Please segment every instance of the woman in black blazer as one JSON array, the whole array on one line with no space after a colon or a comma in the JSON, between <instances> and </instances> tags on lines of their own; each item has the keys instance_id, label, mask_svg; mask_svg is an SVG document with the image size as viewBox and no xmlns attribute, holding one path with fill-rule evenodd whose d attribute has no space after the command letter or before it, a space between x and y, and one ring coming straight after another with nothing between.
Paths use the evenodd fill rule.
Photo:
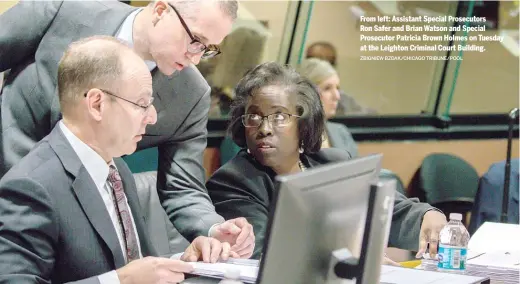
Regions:
<instances>
[{"instance_id":1,"label":"woman in black blazer","mask_svg":"<svg viewBox=\"0 0 520 284\"><path fill-rule=\"evenodd\" d=\"M236 99L231 111L231 122L229 130L235 143L243 148L235 157L215 172L206 185L217 212L227 219L243 216L253 225L256 239L253 257L258 258L262 250L270 205L275 188L274 179L275 175L289 174L304 171L308 168L331 162L351 159L351 153L342 149L321 149L325 118L318 91L310 82L290 68L270 62L260 65L248 72L235 88ZM408 199L401 194L396 193L393 217L389 241L391 245L407 249L417 249L420 231L436 231L436 236L446 221L443 214L433 210L429 215L432 206Z\"/></svg>"}]
</instances>

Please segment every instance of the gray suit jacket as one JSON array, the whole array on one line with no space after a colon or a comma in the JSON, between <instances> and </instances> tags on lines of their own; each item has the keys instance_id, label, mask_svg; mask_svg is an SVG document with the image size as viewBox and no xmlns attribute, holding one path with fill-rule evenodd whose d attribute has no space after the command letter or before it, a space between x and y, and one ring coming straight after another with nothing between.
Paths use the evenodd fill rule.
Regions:
<instances>
[{"instance_id":1,"label":"gray suit jacket","mask_svg":"<svg viewBox=\"0 0 520 284\"><path fill-rule=\"evenodd\" d=\"M99 283L96 276L121 267L125 264L120 245L115 229L94 182L58 126L0 180L0 283L61 283L75 281L82 283ZM131 173L122 159L115 159L116 165L121 175L126 196L133 215L143 256L157 255L145 230L145 220L140 207L134 181Z\"/></svg>"},{"instance_id":2,"label":"gray suit jacket","mask_svg":"<svg viewBox=\"0 0 520 284\"><path fill-rule=\"evenodd\" d=\"M58 63L64 51L71 42L94 35L115 35L123 21L135 8L116 1L22 1L0 16L0 72L11 68L3 89L1 113L0 164L4 166L0 171L0 176L27 154L37 141L45 137L60 118L60 110L57 93L57 71ZM168 78L156 69L152 72L155 103L159 119L155 125L147 127L146 134L138 145L138 149L159 146L158 192L162 205L170 219L182 235L190 241L199 235L206 235L211 225L224 220L215 211L204 186L205 176L202 164L203 152L206 146L207 126L207 116L210 104L210 87L195 67L192 66Z\"/></svg>"},{"instance_id":3,"label":"gray suit jacket","mask_svg":"<svg viewBox=\"0 0 520 284\"><path fill-rule=\"evenodd\" d=\"M244 150L241 150L235 157L216 171L208 181L206 185L218 212L227 218L245 217L253 225L256 238L255 251L253 257L258 258L262 250L269 211L275 188L274 179L276 174L271 168L263 166ZM434 208L425 203L419 203L417 199L409 199L400 193L396 191L389 240L389 246L410 250L417 250L418 246L420 229L424 213ZM351 159L349 153L343 149L329 148L310 155L302 155L301 158L304 163L311 167L333 162Z\"/></svg>"}]
</instances>

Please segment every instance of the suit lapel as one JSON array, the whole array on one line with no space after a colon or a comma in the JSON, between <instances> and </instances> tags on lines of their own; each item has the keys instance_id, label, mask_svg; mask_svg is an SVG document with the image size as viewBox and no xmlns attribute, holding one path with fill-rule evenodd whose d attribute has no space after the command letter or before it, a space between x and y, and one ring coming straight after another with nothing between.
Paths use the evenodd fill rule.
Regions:
<instances>
[{"instance_id":1,"label":"suit lapel","mask_svg":"<svg viewBox=\"0 0 520 284\"><path fill-rule=\"evenodd\" d=\"M105 206L101 196L98 191L96 186L90 175L82 164L66 138L57 124L49 136L49 143L56 153L62 163L64 168L73 176L72 188L82 209L97 233L109 248L112 254L115 267L119 268L125 265L124 259L116 232Z\"/></svg>"},{"instance_id":2,"label":"suit lapel","mask_svg":"<svg viewBox=\"0 0 520 284\"><path fill-rule=\"evenodd\" d=\"M119 241L115 229L107 211L100 208L104 203L95 185L86 169L82 165L80 170L74 181L72 186L80 204L82 207L90 222L99 235L107 245L111 251L114 258L114 263L116 268L119 268L125 265L124 257L123 257Z\"/></svg>"}]
</instances>

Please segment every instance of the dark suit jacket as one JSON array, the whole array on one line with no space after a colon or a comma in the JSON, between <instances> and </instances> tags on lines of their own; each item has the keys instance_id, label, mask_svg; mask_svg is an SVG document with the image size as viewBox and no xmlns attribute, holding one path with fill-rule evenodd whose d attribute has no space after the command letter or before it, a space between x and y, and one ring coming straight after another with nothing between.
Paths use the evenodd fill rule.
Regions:
<instances>
[{"instance_id":1,"label":"dark suit jacket","mask_svg":"<svg viewBox=\"0 0 520 284\"><path fill-rule=\"evenodd\" d=\"M259 258L263 246L265 231L268 219L268 213L275 188L274 179L276 175L272 169L261 165L243 149L234 158L217 170L207 182L206 186L218 213L227 218L245 217L253 225L256 238L255 251L253 257ZM416 200L408 199L400 193L396 192L389 243L389 245L411 250L417 250L420 228L423 214L434 207L427 204L420 203ZM302 156L302 161L311 167L332 162L350 159L350 155L346 150L332 148L322 150L315 154Z\"/></svg>"},{"instance_id":2,"label":"dark suit jacket","mask_svg":"<svg viewBox=\"0 0 520 284\"><path fill-rule=\"evenodd\" d=\"M3 89L1 110L0 163L0 177L23 157L37 142L48 134L60 118L60 109L57 93L57 70L59 60L70 43L79 39L95 35L115 35L123 21L136 8L114 1L22 1L0 16L0 72L11 68ZM152 72L155 103L159 119L155 125L147 127L146 134L138 145L138 150L158 146L159 151L158 192L163 206L170 219L181 234L190 240L199 235L206 235L212 225L223 220L215 211L204 186L205 175L202 163L203 152L206 146L207 126L207 116L210 104L210 88L196 68L191 66L169 78L156 69Z\"/></svg>"},{"instance_id":3,"label":"dark suit jacket","mask_svg":"<svg viewBox=\"0 0 520 284\"><path fill-rule=\"evenodd\" d=\"M82 280L81 283L98 283L97 275L122 267L125 263L116 232L96 185L61 131L58 126L0 180L0 283L61 283ZM140 208L134 180L126 164L120 159L115 159L116 165L122 178L125 192L134 220L143 256L157 255L145 230L145 220Z\"/></svg>"}]
</instances>

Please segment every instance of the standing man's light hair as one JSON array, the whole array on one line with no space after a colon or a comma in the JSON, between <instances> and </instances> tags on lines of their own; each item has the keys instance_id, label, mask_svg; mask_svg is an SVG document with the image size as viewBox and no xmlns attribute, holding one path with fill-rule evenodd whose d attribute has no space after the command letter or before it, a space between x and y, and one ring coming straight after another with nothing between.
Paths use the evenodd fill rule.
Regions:
<instances>
[{"instance_id":1,"label":"standing man's light hair","mask_svg":"<svg viewBox=\"0 0 520 284\"><path fill-rule=\"evenodd\" d=\"M238 0L162 0L170 3L175 6L175 7L183 17L185 17L189 19L196 20L196 16L200 9L199 3L203 1L214 1L218 3L222 12L229 17L234 21L237 17L238 5ZM149 5L153 5L157 0L150 3Z\"/></svg>"}]
</instances>

